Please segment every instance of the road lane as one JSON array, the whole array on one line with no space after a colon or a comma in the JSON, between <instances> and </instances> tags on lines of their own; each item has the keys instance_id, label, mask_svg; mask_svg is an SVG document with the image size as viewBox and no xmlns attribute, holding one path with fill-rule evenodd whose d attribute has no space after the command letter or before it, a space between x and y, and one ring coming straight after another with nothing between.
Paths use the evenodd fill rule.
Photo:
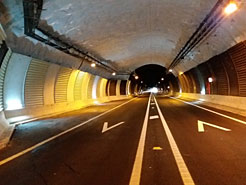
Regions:
<instances>
[{"instance_id":1,"label":"road lane","mask_svg":"<svg viewBox=\"0 0 246 185\"><path fill-rule=\"evenodd\" d=\"M165 132L164 133L163 128L158 111L157 112L157 107L155 103L152 103L149 115L149 120L146 139L144 155L143 162L143 167L141 175L141 185L178 185L182 184L182 180L179 173L170 145ZM150 119L154 116L156 117L158 114L158 119Z\"/></svg>"},{"instance_id":2,"label":"road lane","mask_svg":"<svg viewBox=\"0 0 246 185\"><path fill-rule=\"evenodd\" d=\"M187 165L194 180L195 184L208 185L244 185L246 181L246 136L246 129L245 125L226 118L198 108L173 99L158 97L157 100L160 106L161 110L172 133L183 157ZM198 120L213 124L230 129L232 130L228 132L213 127L205 126L205 132L198 132Z\"/></svg>"},{"instance_id":3,"label":"road lane","mask_svg":"<svg viewBox=\"0 0 246 185\"><path fill-rule=\"evenodd\" d=\"M246 162L245 125L198 108L173 99L157 97L157 101L159 105L161 114L153 99L149 105L148 114L146 114L146 110L148 103L148 96L143 96L113 111L87 123L81 127L38 148L27 154L0 167L0 185L48 185L125 185L129 184L130 178L132 174L143 126L145 123L145 138L139 178L138 184L145 185L175 185L183 184L179 169L172 150L170 146L170 132L173 137L188 169L196 185L244 185L246 181ZM198 119L203 123L203 132L199 132L198 128ZM161 119L165 119L170 131L162 128L166 127ZM217 128L226 128L232 130L230 131ZM218 125L214 128L212 125Z\"/></svg>"},{"instance_id":4,"label":"road lane","mask_svg":"<svg viewBox=\"0 0 246 185\"><path fill-rule=\"evenodd\" d=\"M110 185L124 185L128 184L135 156L147 105L148 97L143 97L137 99L114 111L97 119L92 121L85 125L33 151L23 156L0 167L0 184L3 185L27 185L31 184L40 185L46 184L53 185L73 185L77 184L84 185ZM104 122L108 122L110 127L122 121L126 123L102 134L102 130Z\"/></svg>"},{"instance_id":5,"label":"road lane","mask_svg":"<svg viewBox=\"0 0 246 185\"><path fill-rule=\"evenodd\" d=\"M129 185L138 185L140 184L142 168L143 158L144 151L145 145L146 136L148 124L149 114L150 104L152 100L152 93L149 97L147 106L146 111L142 128L138 145L135 159L132 172L131 175Z\"/></svg>"},{"instance_id":6,"label":"road lane","mask_svg":"<svg viewBox=\"0 0 246 185\"><path fill-rule=\"evenodd\" d=\"M20 125L17 126L9 144L0 152L0 161L16 154L39 143L44 141L81 124L81 123L88 122L88 120L93 119L101 114L105 114L105 112L109 111L130 101L128 100L121 101L115 101L96 105L74 111L69 112L60 114L55 116L44 118L46 119L30 122L26 124Z\"/></svg>"}]
</instances>

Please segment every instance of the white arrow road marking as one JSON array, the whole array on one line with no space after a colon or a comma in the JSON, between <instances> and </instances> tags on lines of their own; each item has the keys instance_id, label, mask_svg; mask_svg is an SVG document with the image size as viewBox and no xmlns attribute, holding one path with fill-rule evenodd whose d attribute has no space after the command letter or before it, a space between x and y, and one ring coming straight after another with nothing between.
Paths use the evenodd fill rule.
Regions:
<instances>
[{"instance_id":1,"label":"white arrow road marking","mask_svg":"<svg viewBox=\"0 0 246 185\"><path fill-rule=\"evenodd\" d=\"M198 132L204 132L205 130L204 129L204 125L206 125L222 130L226 131L230 131L232 130L222 127L212 124L202 121L198 120Z\"/></svg>"},{"instance_id":2,"label":"white arrow road marking","mask_svg":"<svg viewBox=\"0 0 246 185\"><path fill-rule=\"evenodd\" d=\"M218 115L232 120L243 124L246 124L246 121L238 120L240 119L234 118L229 116L215 111L199 106L190 102L187 102L177 98L171 97L169 98L174 99L178 101L182 102L186 104L192 105L193 106L204 110Z\"/></svg>"},{"instance_id":3,"label":"white arrow road marking","mask_svg":"<svg viewBox=\"0 0 246 185\"><path fill-rule=\"evenodd\" d=\"M150 118L150 120L157 119L160 117L157 115L153 115L155 116L150 116L149 120Z\"/></svg>"},{"instance_id":4,"label":"white arrow road marking","mask_svg":"<svg viewBox=\"0 0 246 185\"><path fill-rule=\"evenodd\" d=\"M134 99L130 99L130 100L119 105L100 114L85 121L60 133L38 143L24 150L9 157L5 159L0 161L0 166L13 160L35 149L52 141L66 134L71 132L76 129L88 123L105 115L127 104L136 99L137 98L132 98Z\"/></svg>"},{"instance_id":5,"label":"white arrow road marking","mask_svg":"<svg viewBox=\"0 0 246 185\"><path fill-rule=\"evenodd\" d=\"M126 122L121 122L110 127L108 127L108 122L104 122L103 129L102 128L102 133L103 133L118 126Z\"/></svg>"}]
</instances>

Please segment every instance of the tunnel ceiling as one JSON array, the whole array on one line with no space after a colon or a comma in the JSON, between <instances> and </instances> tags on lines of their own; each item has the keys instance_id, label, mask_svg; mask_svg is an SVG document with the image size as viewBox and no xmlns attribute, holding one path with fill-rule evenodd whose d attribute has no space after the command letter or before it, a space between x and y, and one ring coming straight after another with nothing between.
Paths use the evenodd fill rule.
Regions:
<instances>
[{"instance_id":1,"label":"tunnel ceiling","mask_svg":"<svg viewBox=\"0 0 246 185\"><path fill-rule=\"evenodd\" d=\"M43 9L41 16L40 27L52 27L52 30L64 36L68 42L75 44L88 51L110 62L114 66L122 71L132 71L141 66L147 64L158 64L167 67L172 61L176 55L217 1L215 0L161 0L114 0L48 0L44 0ZM215 55L220 53L239 42L246 39L246 20L245 13L246 9L244 5L239 11L226 18L212 35L185 58L181 64L177 66L175 71L185 71L210 58ZM22 3L12 3L5 0L7 6L10 11L11 21L7 22L18 37L22 37L23 24L22 9ZM12 42L17 40L9 39Z\"/></svg>"}]
</instances>

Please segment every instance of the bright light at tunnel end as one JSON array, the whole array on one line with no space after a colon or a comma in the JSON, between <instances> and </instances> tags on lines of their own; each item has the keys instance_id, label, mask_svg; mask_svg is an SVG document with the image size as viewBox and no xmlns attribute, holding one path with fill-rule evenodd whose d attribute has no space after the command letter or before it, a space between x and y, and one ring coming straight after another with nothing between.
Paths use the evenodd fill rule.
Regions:
<instances>
[{"instance_id":1,"label":"bright light at tunnel end","mask_svg":"<svg viewBox=\"0 0 246 185\"><path fill-rule=\"evenodd\" d=\"M154 87L150 89L150 92L153 93L158 93L158 88Z\"/></svg>"}]
</instances>

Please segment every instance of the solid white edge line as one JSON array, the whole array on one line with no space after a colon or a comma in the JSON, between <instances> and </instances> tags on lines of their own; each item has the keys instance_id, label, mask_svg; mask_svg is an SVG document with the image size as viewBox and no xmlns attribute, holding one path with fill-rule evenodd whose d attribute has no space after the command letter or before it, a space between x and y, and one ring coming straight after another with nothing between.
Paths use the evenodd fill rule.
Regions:
<instances>
[{"instance_id":1,"label":"solid white edge line","mask_svg":"<svg viewBox=\"0 0 246 185\"><path fill-rule=\"evenodd\" d=\"M143 158L145 142L146 138L147 128L149 116L150 102L152 94L149 97L147 108L143 125L141 133L140 138L138 145L137 151L134 163L133 169L132 171L130 180L129 185L139 185L140 183L141 178L141 174Z\"/></svg>"},{"instance_id":2,"label":"solid white edge line","mask_svg":"<svg viewBox=\"0 0 246 185\"><path fill-rule=\"evenodd\" d=\"M45 144L46 144L51 141L56 139L57 138L66 134L84 125L91 121L92 121L118 108L123 106L136 99L137 98L134 98L117 106L96 116L85 121L75 126L60 133L45 140L26 149L20 152L5 159L0 161L0 166L17 158L39 147Z\"/></svg>"},{"instance_id":3,"label":"solid white edge line","mask_svg":"<svg viewBox=\"0 0 246 185\"><path fill-rule=\"evenodd\" d=\"M160 109L157 101L155 97L154 98L159 115L165 132L167 136L171 149L173 154L179 171L184 185L193 185L195 184L189 171L183 158L175 141L174 137L173 137L171 132Z\"/></svg>"},{"instance_id":4,"label":"solid white edge line","mask_svg":"<svg viewBox=\"0 0 246 185\"><path fill-rule=\"evenodd\" d=\"M218 115L232 120L243 124L246 124L246 122L238 119L236 118L234 118L230 116L217 112L203 107L196 105L192 103L181 100L173 97L169 97L169 98L174 99L178 101L180 101L186 104L188 104L196 107L207 111Z\"/></svg>"}]
</instances>

